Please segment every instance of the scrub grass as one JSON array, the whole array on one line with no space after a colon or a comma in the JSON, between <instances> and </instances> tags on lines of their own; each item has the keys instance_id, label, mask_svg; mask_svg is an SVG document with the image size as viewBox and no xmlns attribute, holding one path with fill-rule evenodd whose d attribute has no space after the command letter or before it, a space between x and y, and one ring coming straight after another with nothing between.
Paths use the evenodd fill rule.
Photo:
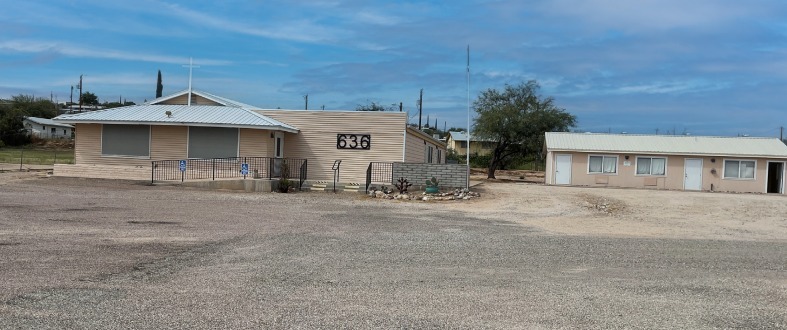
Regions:
<instances>
[{"instance_id":1,"label":"scrub grass","mask_svg":"<svg viewBox=\"0 0 787 330\"><path fill-rule=\"evenodd\" d=\"M0 149L0 163L23 164L41 165L64 164L74 164L74 150L70 148L35 148L5 147Z\"/></svg>"}]
</instances>

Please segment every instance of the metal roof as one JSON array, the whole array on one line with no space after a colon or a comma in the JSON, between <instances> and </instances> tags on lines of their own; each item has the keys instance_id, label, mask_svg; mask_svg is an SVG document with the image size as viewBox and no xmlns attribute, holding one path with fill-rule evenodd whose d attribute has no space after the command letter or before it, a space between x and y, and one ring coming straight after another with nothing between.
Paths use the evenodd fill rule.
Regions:
<instances>
[{"instance_id":1,"label":"metal roof","mask_svg":"<svg viewBox=\"0 0 787 330\"><path fill-rule=\"evenodd\" d=\"M56 122L73 124L78 123L138 124L178 125L220 127L229 127L279 130L288 132L297 133L298 129L292 126L242 107L228 106L188 105L171 105L143 104L75 114L63 115L53 118ZM166 115L167 111L171 112L171 116Z\"/></svg>"},{"instance_id":2,"label":"metal roof","mask_svg":"<svg viewBox=\"0 0 787 330\"><path fill-rule=\"evenodd\" d=\"M50 119L35 117L27 117L24 119L41 125L63 127L73 128L73 126L67 124L61 123L56 122Z\"/></svg>"},{"instance_id":3,"label":"metal roof","mask_svg":"<svg viewBox=\"0 0 787 330\"><path fill-rule=\"evenodd\" d=\"M467 141L467 133L463 131L461 132L451 131L450 134L450 138L455 141ZM472 141L494 142L494 140L488 139L478 139L478 137L474 135L472 137Z\"/></svg>"},{"instance_id":4,"label":"metal roof","mask_svg":"<svg viewBox=\"0 0 787 330\"><path fill-rule=\"evenodd\" d=\"M611 134L552 132L546 132L545 137L545 148L549 151L613 152L620 153L663 154L749 157L787 158L787 146L777 138L749 137L722 137L702 136Z\"/></svg>"}]
</instances>

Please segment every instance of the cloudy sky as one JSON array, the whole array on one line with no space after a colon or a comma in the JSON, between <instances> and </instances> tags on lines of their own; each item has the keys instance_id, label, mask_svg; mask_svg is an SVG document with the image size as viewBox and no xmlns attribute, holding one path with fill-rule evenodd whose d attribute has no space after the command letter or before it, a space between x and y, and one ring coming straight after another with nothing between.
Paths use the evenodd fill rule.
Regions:
<instances>
[{"instance_id":1,"label":"cloudy sky","mask_svg":"<svg viewBox=\"0 0 787 330\"><path fill-rule=\"evenodd\" d=\"M555 97L557 105L578 116L578 128L583 131L645 133L686 132L696 135L729 135L778 136L787 114L787 2L775 0L742 1L736 0L535 0L389 1L292 0L248 1L98 1L0 0L0 99L21 93L49 97L51 92L60 102L69 100L70 89L84 73L84 90L97 94L102 101L122 98L138 102L155 97L157 69L162 71L165 95L188 87L188 58L194 57L194 88L265 108L302 109L308 93L310 109L350 109L369 102L404 105L417 123L416 104L420 88L424 88L424 115L441 125L466 127L467 102L466 77L466 46L471 45L471 99L483 90L535 79L542 85L542 95Z\"/></svg>"}]
</instances>

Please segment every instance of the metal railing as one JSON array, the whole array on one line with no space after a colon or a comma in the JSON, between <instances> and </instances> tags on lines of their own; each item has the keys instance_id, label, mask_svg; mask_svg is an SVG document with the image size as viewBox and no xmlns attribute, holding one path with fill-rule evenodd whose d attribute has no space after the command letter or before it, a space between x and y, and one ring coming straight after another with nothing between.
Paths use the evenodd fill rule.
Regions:
<instances>
[{"instance_id":1,"label":"metal railing","mask_svg":"<svg viewBox=\"0 0 787 330\"><path fill-rule=\"evenodd\" d=\"M281 178L283 173L291 179L299 178L299 189L307 177L307 159L260 157L229 157L225 158L195 159L151 161L151 183L156 181L212 179L241 178L250 177L255 178ZM249 166L244 170L243 164Z\"/></svg>"},{"instance_id":2,"label":"metal railing","mask_svg":"<svg viewBox=\"0 0 787 330\"><path fill-rule=\"evenodd\" d=\"M366 192L368 193L369 186L373 183L378 183L393 184L393 163L385 162L371 162L367 168L366 179Z\"/></svg>"}]
</instances>

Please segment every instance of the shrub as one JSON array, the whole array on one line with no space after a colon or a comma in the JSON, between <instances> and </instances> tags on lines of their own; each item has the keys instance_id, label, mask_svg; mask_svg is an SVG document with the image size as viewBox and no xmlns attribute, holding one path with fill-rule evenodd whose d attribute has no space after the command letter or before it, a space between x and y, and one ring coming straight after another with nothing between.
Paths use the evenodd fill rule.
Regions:
<instances>
[{"instance_id":1,"label":"shrub","mask_svg":"<svg viewBox=\"0 0 787 330\"><path fill-rule=\"evenodd\" d=\"M289 167L284 159L279 165L280 169L281 176L278 185L278 191L282 193L289 193L292 188L294 188L294 182L290 178Z\"/></svg>"}]
</instances>

